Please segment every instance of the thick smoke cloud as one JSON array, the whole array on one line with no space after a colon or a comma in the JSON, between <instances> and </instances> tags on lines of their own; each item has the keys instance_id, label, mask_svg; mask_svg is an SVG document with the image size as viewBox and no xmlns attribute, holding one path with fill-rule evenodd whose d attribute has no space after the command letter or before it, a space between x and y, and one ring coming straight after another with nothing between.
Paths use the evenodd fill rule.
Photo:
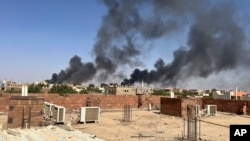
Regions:
<instances>
[{"instance_id":1,"label":"thick smoke cloud","mask_svg":"<svg viewBox=\"0 0 250 141\"><path fill-rule=\"evenodd\" d=\"M107 80L111 77L119 77L121 80L126 71L118 73L118 70L128 65L133 71L130 77L123 80L122 85L128 85L143 81L147 83L160 83L163 85L169 85L176 86L180 80L199 77L206 78L211 75L218 74L224 71L237 69L242 66L247 66L250 52L243 46L247 39L245 35L243 27L240 26L236 18L236 8L233 2L219 1L208 1L194 0L190 1L180 0L103 0L103 4L107 7L107 14L103 16L102 22L97 34L96 41L93 47L94 63L82 63L80 58L75 56L71 59L69 68L63 70L58 74L53 74L51 82L63 83L64 82L77 84L88 81L94 78L102 81ZM147 62L147 58L141 60L141 56L147 51L147 47L143 42L149 42L164 38L165 39L173 33L187 29L189 30L187 39L187 44L174 51L173 56L173 61L166 64L163 59L159 58L156 62L153 70L143 70L137 69Z\"/></svg>"},{"instance_id":2,"label":"thick smoke cloud","mask_svg":"<svg viewBox=\"0 0 250 141\"><path fill-rule=\"evenodd\" d=\"M115 1L104 1L109 10L107 15L103 17L103 22L98 32L97 36L97 40L94 46L94 47L93 51L96 56L96 58L105 58L106 62L113 62L108 64L108 65L113 64L112 68L116 68L115 64L119 63L128 64L134 61L134 57L140 54L140 52L136 47L136 46L133 41L132 30L136 29L139 26L140 18L137 12L133 7L134 2L130 1L126 2L121 0L121 4ZM99 66L103 66L103 69L107 69L101 60L95 59L99 61L94 62ZM113 71L110 72L113 73Z\"/></svg>"},{"instance_id":3,"label":"thick smoke cloud","mask_svg":"<svg viewBox=\"0 0 250 141\"><path fill-rule=\"evenodd\" d=\"M95 75L96 71L96 69L93 63L83 63L81 62L81 58L77 56L73 56L75 57L72 57L69 63L69 67L67 69L63 70L58 74L54 73L51 80L48 81L51 83L58 84L67 83L76 84L80 84L89 80Z\"/></svg>"},{"instance_id":4,"label":"thick smoke cloud","mask_svg":"<svg viewBox=\"0 0 250 141\"><path fill-rule=\"evenodd\" d=\"M243 31L243 28L238 25L234 18L234 14L235 10L232 4L223 4L223 9L221 7L222 5L215 5L211 8L203 11L199 11L199 14L193 13L199 9L189 9L196 5L185 4L184 5L185 1L155 1L158 8L162 10L166 8L169 11L173 11L174 14L188 13L192 15L194 19L194 23L191 25L188 37L188 46L185 48L180 48L174 52L174 58L171 63L166 65L162 59L159 59L155 64L155 70L148 72L148 69L143 70L135 69L131 75L131 79L126 79L121 83L124 85L132 84L135 82L139 82L143 80L148 83L152 83L161 82L161 83L175 86L180 79L185 79L189 77L203 77L205 78L214 73L218 73L222 71L231 70L244 65L248 65L250 64L246 61L249 55L243 45L246 38ZM202 6L201 2L198 4ZM171 3L171 5L167 5Z\"/></svg>"}]
</instances>

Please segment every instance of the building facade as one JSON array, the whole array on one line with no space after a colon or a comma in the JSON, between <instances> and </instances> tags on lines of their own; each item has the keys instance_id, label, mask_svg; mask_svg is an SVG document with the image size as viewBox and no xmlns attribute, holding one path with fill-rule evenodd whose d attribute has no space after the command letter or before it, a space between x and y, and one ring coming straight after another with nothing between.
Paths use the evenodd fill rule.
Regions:
<instances>
[{"instance_id":1,"label":"building facade","mask_svg":"<svg viewBox=\"0 0 250 141\"><path fill-rule=\"evenodd\" d=\"M106 94L117 95L135 95L136 93L136 91L134 87L124 86L108 86L110 87L106 87Z\"/></svg>"},{"instance_id":2,"label":"building facade","mask_svg":"<svg viewBox=\"0 0 250 141\"><path fill-rule=\"evenodd\" d=\"M136 88L131 86L110 86L105 88L106 94L117 95L141 95L150 94L154 91L150 88L144 87L140 87Z\"/></svg>"}]
</instances>

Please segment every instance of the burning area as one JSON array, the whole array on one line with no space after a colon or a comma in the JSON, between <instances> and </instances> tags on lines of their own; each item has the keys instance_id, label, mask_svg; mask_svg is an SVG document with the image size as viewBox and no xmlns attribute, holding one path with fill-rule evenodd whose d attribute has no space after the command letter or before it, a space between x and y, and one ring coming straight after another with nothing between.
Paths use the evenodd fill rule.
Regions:
<instances>
[{"instance_id":1,"label":"burning area","mask_svg":"<svg viewBox=\"0 0 250 141\"><path fill-rule=\"evenodd\" d=\"M116 78L121 81L121 85L129 85L143 81L148 84L159 83L162 85L179 86L188 83L189 79L198 78L208 78L224 72L231 74L230 70L238 70L232 73L245 71L249 63L249 40L246 34L249 28L242 26L245 21L239 21L237 15L245 13L239 13L237 3L230 1L206 1L194 0L190 1L176 0L103 0L102 3L107 7L107 13L103 17L101 25L96 36L96 41L93 47L94 61L85 63L81 61L79 56L72 57L67 68L58 73L54 73L49 81L52 83L67 83L80 84L94 79L101 81L113 80ZM185 46L182 45L173 52L173 60L167 63L163 58L159 58L155 63L153 69L142 69L148 61L147 58L142 59L143 53L148 50L148 46L143 43L160 40L164 37L172 36L174 32L180 31L188 29ZM129 78L125 77L132 71ZM122 69L128 67L130 70ZM179 82L181 80L186 82Z\"/></svg>"}]
</instances>

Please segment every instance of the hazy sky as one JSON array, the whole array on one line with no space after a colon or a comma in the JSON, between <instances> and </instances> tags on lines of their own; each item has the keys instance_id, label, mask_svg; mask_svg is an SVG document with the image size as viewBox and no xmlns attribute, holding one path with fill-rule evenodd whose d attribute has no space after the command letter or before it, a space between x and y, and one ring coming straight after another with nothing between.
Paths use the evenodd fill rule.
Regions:
<instances>
[{"instance_id":1,"label":"hazy sky","mask_svg":"<svg viewBox=\"0 0 250 141\"><path fill-rule=\"evenodd\" d=\"M78 55L82 57L83 61L87 60L91 60L91 50L95 39L96 33L100 25L101 17L106 11L104 6L94 0L76 0L72 1L66 0L12 0L1 0L0 3L0 74L0 80L6 79L10 79L21 82L29 82L45 80L51 77L52 73L57 72L67 67L70 58L74 55Z\"/></svg>"},{"instance_id":2,"label":"hazy sky","mask_svg":"<svg viewBox=\"0 0 250 141\"><path fill-rule=\"evenodd\" d=\"M0 80L9 79L19 82L29 82L40 81L51 78L52 73L58 72L62 69L66 68L71 57L77 55L81 57L84 62L93 60L92 48L95 41L97 32L100 26L103 15L107 14L107 8L102 4L100 0L76 0L72 1L68 0L20 0L0 0L0 66ZM170 50L166 58L171 58L173 49L168 48L162 50ZM159 55L164 56L166 54L159 50L153 51ZM146 64L152 66L156 60L147 60L152 64ZM155 58L151 55L146 55L150 58ZM176 40L172 40L171 42L176 42Z\"/></svg>"},{"instance_id":3,"label":"hazy sky","mask_svg":"<svg viewBox=\"0 0 250 141\"><path fill-rule=\"evenodd\" d=\"M46 80L51 78L52 73L58 73L68 67L70 59L75 55L80 56L83 62L94 62L97 52L93 53L94 44L99 41L98 32L103 25L104 16L110 12L108 8L112 8L111 4L105 1L105 5L101 0L11 0L0 0L0 80L9 79L19 82L30 82ZM158 58L162 58L166 64L171 64L174 58L173 53L181 47L187 48L190 44L188 34L190 34L191 25L195 23L203 28L204 23L201 23L202 19L197 11L203 9L187 10L185 5L181 5L177 2L168 2L174 5L167 12L173 12L174 16L178 16L188 11L194 18L182 20L168 20L174 17L168 16L164 20L164 14L156 18L179 24L172 27L178 29L156 39L153 39L143 32L147 30L136 27L139 32L131 31L128 35L134 32L134 34L143 34L145 35L134 36L133 40L138 40L137 44L145 46L140 54L138 58L138 62L143 64L137 66L131 67L127 65L116 71L125 71L125 75L128 79L134 68L147 69L149 70L154 69L154 65ZM200 77L204 71L196 71L185 74L181 73L177 74L175 84L180 87L198 87L205 88L208 84L212 87L220 86L229 88L239 83L245 90L250 82L244 80L242 83L242 79L247 78L250 80L246 70L242 72L241 66L234 65L234 66L229 65L224 68L217 71L213 71L211 74ZM249 25L250 22L249 17L250 12L249 8L250 4L247 0L239 0L233 4L236 8L234 15L238 25L245 28L243 31L246 37L242 46L249 51L249 36L250 32ZM138 3L134 8L139 10L141 17L146 16L156 16L151 14L152 9L145 4L141 6ZM179 69L189 72L193 64L188 63ZM197 0L194 0L188 8L195 6L205 6L201 4L196 4ZM217 77L224 83L234 80L236 81L226 85L219 83ZM235 75L240 73L248 77L240 76L239 79L235 79ZM190 81L182 79L182 75L185 77L190 74ZM222 0L218 2L215 0L210 2L215 4L226 1ZM158 5L155 1L157 7L165 9L164 5ZM208 5L207 11L210 10L209 6L213 7L213 4ZM214 36L220 36L219 32ZM188 57L192 53L186 53ZM158 29L157 34L162 31ZM210 78L211 81L205 81ZM207 20L204 17L203 21ZM227 7L220 7L223 9ZM229 20L225 18L225 21ZM206 68L201 68L207 70ZM230 75L225 75L227 73Z\"/></svg>"}]
</instances>

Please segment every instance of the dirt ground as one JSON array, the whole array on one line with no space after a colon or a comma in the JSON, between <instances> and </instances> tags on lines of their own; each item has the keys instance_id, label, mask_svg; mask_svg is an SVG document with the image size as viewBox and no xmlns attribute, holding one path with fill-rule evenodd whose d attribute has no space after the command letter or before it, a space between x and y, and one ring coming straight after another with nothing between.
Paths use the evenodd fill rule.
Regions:
<instances>
[{"instance_id":1,"label":"dirt ground","mask_svg":"<svg viewBox=\"0 0 250 141\"><path fill-rule=\"evenodd\" d=\"M7 127L7 113L0 112L0 130L6 129Z\"/></svg>"},{"instance_id":2,"label":"dirt ground","mask_svg":"<svg viewBox=\"0 0 250 141\"><path fill-rule=\"evenodd\" d=\"M159 115L159 111L151 111L143 110L139 111L132 111L132 122L123 122L123 111L115 112L102 112L100 118L99 123L95 124L96 123L78 124L72 126L76 129L78 129L83 132L94 134L98 137L110 141L170 141L174 141L183 140L183 136L186 137L187 133L184 135L187 130L187 123L180 117L176 117L160 114ZM198 139L206 141L229 141L229 124L250 124L250 117L245 116L241 116L224 113L219 113L215 116L205 116L201 117L202 122L197 122L200 123L200 131L198 134ZM184 130L184 122L186 128ZM198 128L199 131L199 125Z\"/></svg>"},{"instance_id":3,"label":"dirt ground","mask_svg":"<svg viewBox=\"0 0 250 141\"><path fill-rule=\"evenodd\" d=\"M159 111L135 110L132 111L132 122L125 122L123 119L123 110L118 110L114 111L104 111L100 114L100 118L98 123L94 123L80 124L72 123L73 129L79 130L83 132L95 135L99 138L109 141L174 141L183 140L183 137L187 135L187 124L181 117L177 117L160 114L159 115ZM229 124L250 124L250 116L242 116L219 112L216 116L205 116L201 117L202 122L198 122L200 128L200 132L198 134L198 139L206 141L229 141ZM0 114L0 128L6 126L7 118L7 114ZM71 113L66 113L66 119L65 124L68 124L70 116L76 116Z\"/></svg>"}]
</instances>

